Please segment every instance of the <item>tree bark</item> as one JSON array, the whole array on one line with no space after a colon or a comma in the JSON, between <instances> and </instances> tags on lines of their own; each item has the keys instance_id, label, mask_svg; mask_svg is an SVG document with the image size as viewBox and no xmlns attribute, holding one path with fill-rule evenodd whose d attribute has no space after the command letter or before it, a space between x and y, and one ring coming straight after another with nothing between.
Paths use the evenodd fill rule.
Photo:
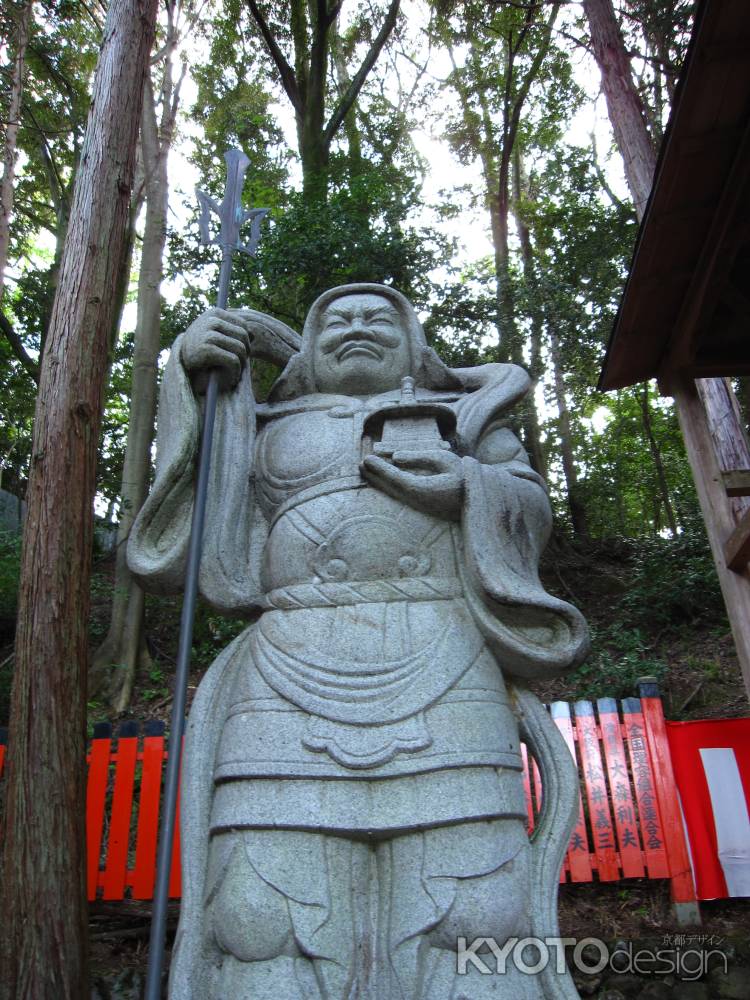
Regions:
<instances>
[{"instance_id":1,"label":"tree bark","mask_svg":"<svg viewBox=\"0 0 750 1000\"><path fill-rule=\"evenodd\" d=\"M85 837L85 758L87 653L90 567L97 445L101 418L113 295L122 260L145 71L154 34L157 0L112 0L106 21L56 297L42 365L36 413L23 548L11 713L3 865L3 929L0 945L0 996L5 1000L80 1000L88 996Z\"/></svg>"},{"instance_id":2,"label":"tree bark","mask_svg":"<svg viewBox=\"0 0 750 1000\"><path fill-rule=\"evenodd\" d=\"M158 390L158 357L160 352L161 284L163 276L163 257L166 238L169 185L167 167L169 151L173 141L180 86L173 87L171 55L177 41L175 22L170 18L160 95L162 108L161 122L157 122L157 110L154 89L149 77L145 82L141 132L141 146L146 196L146 209L139 275L137 316L134 343L130 416L120 491L121 509L117 535L115 579L111 617L107 635L94 655L90 672L89 691L96 694L106 691L107 700L114 711L120 713L128 708L138 669L148 668L151 662L145 639L144 594L127 567L126 551L130 530L147 494Z\"/></svg>"},{"instance_id":3,"label":"tree bark","mask_svg":"<svg viewBox=\"0 0 750 1000\"><path fill-rule=\"evenodd\" d=\"M15 170L17 151L17 139L21 110L21 101L25 71L25 57L30 28L33 0L27 0L19 18L16 49L13 71L4 146L4 168L2 180L0 184L0 302L2 299L10 236L10 219L13 207Z\"/></svg>"},{"instance_id":4,"label":"tree bark","mask_svg":"<svg viewBox=\"0 0 750 1000\"><path fill-rule=\"evenodd\" d=\"M627 180L639 223L643 218L650 193L656 164L656 150L647 128L644 107L634 83L630 61L611 0L583 0L583 7L589 23L591 43L601 74L609 118L613 128L617 145L623 160Z\"/></svg>"},{"instance_id":5,"label":"tree bark","mask_svg":"<svg viewBox=\"0 0 750 1000\"><path fill-rule=\"evenodd\" d=\"M535 395L535 391L542 373L541 349L544 319L535 267L530 231L523 216L521 205L524 185L523 178L523 168L520 150L516 148L513 155L513 211L520 242L524 279L530 291L530 363L528 367L531 380L531 390L525 398L523 417L526 443L534 469L545 479L547 474L546 459L542 443Z\"/></svg>"}]
</instances>

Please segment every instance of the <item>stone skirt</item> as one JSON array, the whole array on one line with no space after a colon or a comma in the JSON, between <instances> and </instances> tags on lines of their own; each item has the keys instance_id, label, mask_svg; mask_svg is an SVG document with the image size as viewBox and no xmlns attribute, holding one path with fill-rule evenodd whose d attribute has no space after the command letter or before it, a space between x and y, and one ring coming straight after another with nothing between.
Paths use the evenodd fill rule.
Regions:
<instances>
[{"instance_id":1,"label":"stone skirt","mask_svg":"<svg viewBox=\"0 0 750 1000\"><path fill-rule=\"evenodd\" d=\"M327 649L315 636L336 634L327 620L342 609L312 609L268 612L243 636L239 667L215 760L211 831L245 828L306 829L363 836L394 833L469 820L507 816L525 818L518 731L498 665L466 611L464 600L447 600L409 607L413 633L425 638L396 659L364 655L353 667L339 667L340 655L326 657ZM377 623L380 608L359 606L356 622ZM331 663L336 664L336 677L331 682Z\"/></svg>"}]
</instances>

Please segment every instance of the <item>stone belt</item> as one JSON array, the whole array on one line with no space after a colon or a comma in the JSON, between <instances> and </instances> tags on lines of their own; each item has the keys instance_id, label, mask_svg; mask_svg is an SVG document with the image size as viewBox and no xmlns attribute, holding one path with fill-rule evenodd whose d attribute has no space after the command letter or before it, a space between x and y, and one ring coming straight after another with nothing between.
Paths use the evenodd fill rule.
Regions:
<instances>
[{"instance_id":1,"label":"stone belt","mask_svg":"<svg viewBox=\"0 0 750 1000\"><path fill-rule=\"evenodd\" d=\"M409 602L420 602L455 599L464 595L459 577L444 577L426 576L362 581L325 582L298 584L272 590L263 597L262 606L266 609L291 610L304 608L349 606L368 603Z\"/></svg>"}]
</instances>

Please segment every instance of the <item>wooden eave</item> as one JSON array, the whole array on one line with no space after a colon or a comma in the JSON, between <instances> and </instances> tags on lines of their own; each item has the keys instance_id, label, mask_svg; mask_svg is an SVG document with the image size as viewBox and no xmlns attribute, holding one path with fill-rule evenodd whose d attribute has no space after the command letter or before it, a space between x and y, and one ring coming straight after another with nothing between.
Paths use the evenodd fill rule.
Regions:
<instances>
[{"instance_id":1,"label":"wooden eave","mask_svg":"<svg viewBox=\"0 0 750 1000\"><path fill-rule=\"evenodd\" d=\"M676 371L698 377L750 374L750 12L743 0L703 0L697 11L694 30L656 170L655 182L639 233L628 279L608 347L599 383L600 390L616 389Z\"/></svg>"}]
</instances>

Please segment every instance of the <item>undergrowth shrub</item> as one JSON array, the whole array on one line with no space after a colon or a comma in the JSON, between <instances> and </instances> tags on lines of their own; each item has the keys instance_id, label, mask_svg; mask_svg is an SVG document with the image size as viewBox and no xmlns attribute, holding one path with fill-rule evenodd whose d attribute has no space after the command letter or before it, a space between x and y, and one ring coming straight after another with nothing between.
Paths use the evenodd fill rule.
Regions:
<instances>
[{"instance_id":1,"label":"undergrowth shrub","mask_svg":"<svg viewBox=\"0 0 750 1000\"><path fill-rule=\"evenodd\" d=\"M568 675L576 697L587 699L602 697L612 697L618 699L633 696L638 679L645 676L653 676L659 681L667 672L667 663L653 655L653 646L639 629L620 624L606 627L591 627L592 650L586 661L575 671Z\"/></svg>"},{"instance_id":2,"label":"undergrowth shrub","mask_svg":"<svg viewBox=\"0 0 750 1000\"><path fill-rule=\"evenodd\" d=\"M718 579L702 522L698 519L688 525L685 531L673 538L643 538L639 542L634 555L632 575L626 592L619 603L618 615L630 625L652 629L667 629L684 627L685 623L711 619L725 621L726 615Z\"/></svg>"},{"instance_id":3,"label":"undergrowth shrub","mask_svg":"<svg viewBox=\"0 0 750 1000\"><path fill-rule=\"evenodd\" d=\"M637 539L622 539L623 571L619 577L621 589L606 612L605 620L591 625L592 651L585 663L568 676L578 697L591 698L606 696L620 698L634 695L636 681L643 676L665 677L669 665L655 653L657 643L665 636L683 634L694 626L701 628L717 624L726 629L726 612L702 520L698 514L687 521L684 531L674 537L644 537Z\"/></svg>"},{"instance_id":4,"label":"undergrowth shrub","mask_svg":"<svg viewBox=\"0 0 750 1000\"><path fill-rule=\"evenodd\" d=\"M0 532L0 647L4 650L13 642L17 606L20 569L20 537L12 532ZM0 665L0 725L5 725L9 714L10 692L13 667L12 657L3 651L2 661Z\"/></svg>"},{"instance_id":5,"label":"undergrowth shrub","mask_svg":"<svg viewBox=\"0 0 750 1000\"><path fill-rule=\"evenodd\" d=\"M194 628L193 643L193 654L196 661L207 666L229 645L231 641L247 627L247 621L240 619L224 617L203 606L197 611Z\"/></svg>"}]
</instances>

